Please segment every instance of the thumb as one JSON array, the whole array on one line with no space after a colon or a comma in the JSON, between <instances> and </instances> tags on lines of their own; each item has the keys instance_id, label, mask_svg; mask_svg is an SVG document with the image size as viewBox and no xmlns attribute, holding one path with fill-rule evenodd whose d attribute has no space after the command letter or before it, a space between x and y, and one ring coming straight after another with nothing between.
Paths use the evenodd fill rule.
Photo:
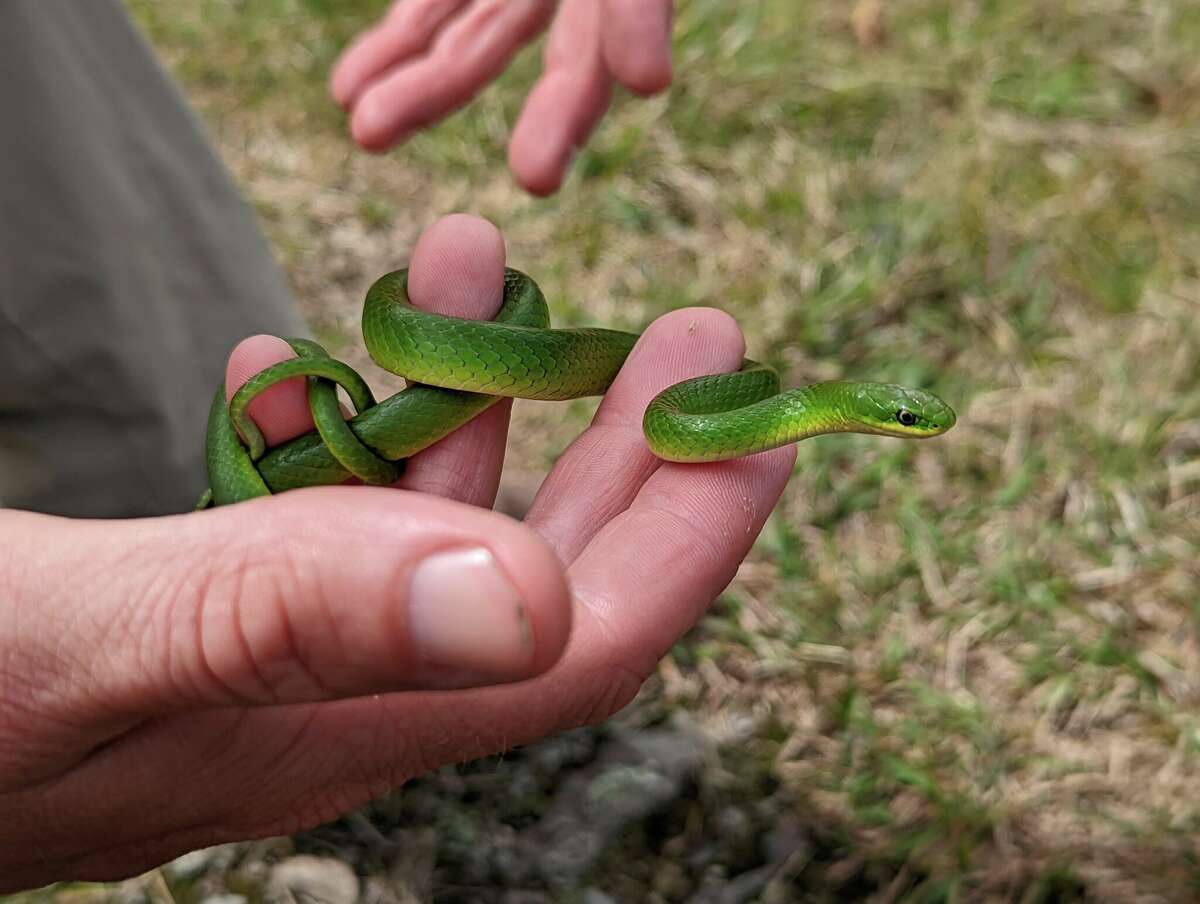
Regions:
<instances>
[{"instance_id":1,"label":"thumb","mask_svg":"<svg viewBox=\"0 0 1200 904\"><path fill-rule=\"evenodd\" d=\"M560 657L570 626L569 593L561 566L550 548L527 527L500 514L429 496L393 490L339 487L303 490L203 513L127 522L77 522L22 514L0 523L14 577L17 661L59 663L55 669L38 668L38 701L87 724L178 709L306 702L406 689L462 687L521 680L545 671Z\"/></svg>"}]
</instances>

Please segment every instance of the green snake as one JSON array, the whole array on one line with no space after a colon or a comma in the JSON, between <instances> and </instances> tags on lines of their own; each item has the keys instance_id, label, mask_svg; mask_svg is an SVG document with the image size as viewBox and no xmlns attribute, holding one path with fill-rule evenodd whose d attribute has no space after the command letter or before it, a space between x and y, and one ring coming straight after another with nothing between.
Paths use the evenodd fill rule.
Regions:
<instances>
[{"instance_id":1,"label":"green snake","mask_svg":"<svg viewBox=\"0 0 1200 904\"><path fill-rule=\"evenodd\" d=\"M380 366L407 379L408 388L378 403L360 375L310 340L289 340L296 357L272 366L252 377L227 403L224 385L218 389L210 412L205 451L210 487L197 507L227 504L300 487L341 483L354 476L368 484L387 485L400 478L404 460L436 442L505 397L563 400L606 393L639 336L601 328L550 329L547 302L534 280L510 268L505 272L503 305L493 322L471 321L420 311L407 298L407 269L389 273L371 287L364 303L362 330L367 350ZM648 448L661 459L676 462L712 462L750 455L820 434L850 432L913 438L941 435L955 424L955 411L929 392L890 384L863 382L826 382L781 392L778 376L769 368L746 359L738 371L686 380L661 391L646 408L643 427ZM270 386L304 375L316 430L269 450L248 412L249 403ZM345 390L358 413L346 420L337 397L337 385Z\"/></svg>"}]
</instances>

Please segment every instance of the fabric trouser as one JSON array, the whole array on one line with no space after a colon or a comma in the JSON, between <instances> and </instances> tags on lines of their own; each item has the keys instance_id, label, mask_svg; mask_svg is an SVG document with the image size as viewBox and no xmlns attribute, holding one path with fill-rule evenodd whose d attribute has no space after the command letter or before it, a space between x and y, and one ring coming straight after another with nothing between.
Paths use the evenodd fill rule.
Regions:
<instances>
[{"instance_id":1,"label":"fabric trouser","mask_svg":"<svg viewBox=\"0 0 1200 904\"><path fill-rule=\"evenodd\" d=\"M205 486L201 450L206 416L232 345L250 333L303 334L298 313L251 210L209 145L200 125L125 13L121 0L0 0L0 505L75 516L119 517L186 511Z\"/></svg>"}]
</instances>

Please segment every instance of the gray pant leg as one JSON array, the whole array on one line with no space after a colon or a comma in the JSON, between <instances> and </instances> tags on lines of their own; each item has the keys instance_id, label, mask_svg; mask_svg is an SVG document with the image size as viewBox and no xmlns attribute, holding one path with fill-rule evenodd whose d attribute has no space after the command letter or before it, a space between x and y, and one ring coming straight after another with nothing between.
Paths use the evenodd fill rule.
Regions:
<instances>
[{"instance_id":1,"label":"gray pant leg","mask_svg":"<svg viewBox=\"0 0 1200 904\"><path fill-rule=\"evenodd\" d=\"M240 338L260 331L292 336L304 332L290 294L250 211L181 97L127 18L120 0L0 0L0 505L71 515L117 517L189 510L205 483L201 454L205 418L229 351Z\"/></svg>"}]
</instances>

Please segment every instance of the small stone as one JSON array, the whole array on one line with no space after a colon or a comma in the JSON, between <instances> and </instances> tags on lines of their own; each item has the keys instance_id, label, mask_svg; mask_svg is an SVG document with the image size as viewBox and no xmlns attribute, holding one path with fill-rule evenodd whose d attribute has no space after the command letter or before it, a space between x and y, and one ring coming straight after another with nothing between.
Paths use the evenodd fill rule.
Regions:
<instances>
[{"instance_id":1,"label":"small stone","mask_svg":"<svg viewBox=\"0 0 1200 904\"><path fill-rule=\"evenodd\" d=\"M299 855L279 863L271 871L270 889L277 894L287 891L295 898L298 904L355 904L359 895L359 882L352 869L346 864L338 860L307 855Z\"/></svg>"},{"instance_id":2,"label":"small stone","mask_svg":"<svg viewBox=\"0 0 1200 904\"><path fill-rule=\"evenodd\" d=\"M201 904L247 904L248 898L240 894L228 893L208 895L201 900Z\"/></svg>"}]
</instances>

